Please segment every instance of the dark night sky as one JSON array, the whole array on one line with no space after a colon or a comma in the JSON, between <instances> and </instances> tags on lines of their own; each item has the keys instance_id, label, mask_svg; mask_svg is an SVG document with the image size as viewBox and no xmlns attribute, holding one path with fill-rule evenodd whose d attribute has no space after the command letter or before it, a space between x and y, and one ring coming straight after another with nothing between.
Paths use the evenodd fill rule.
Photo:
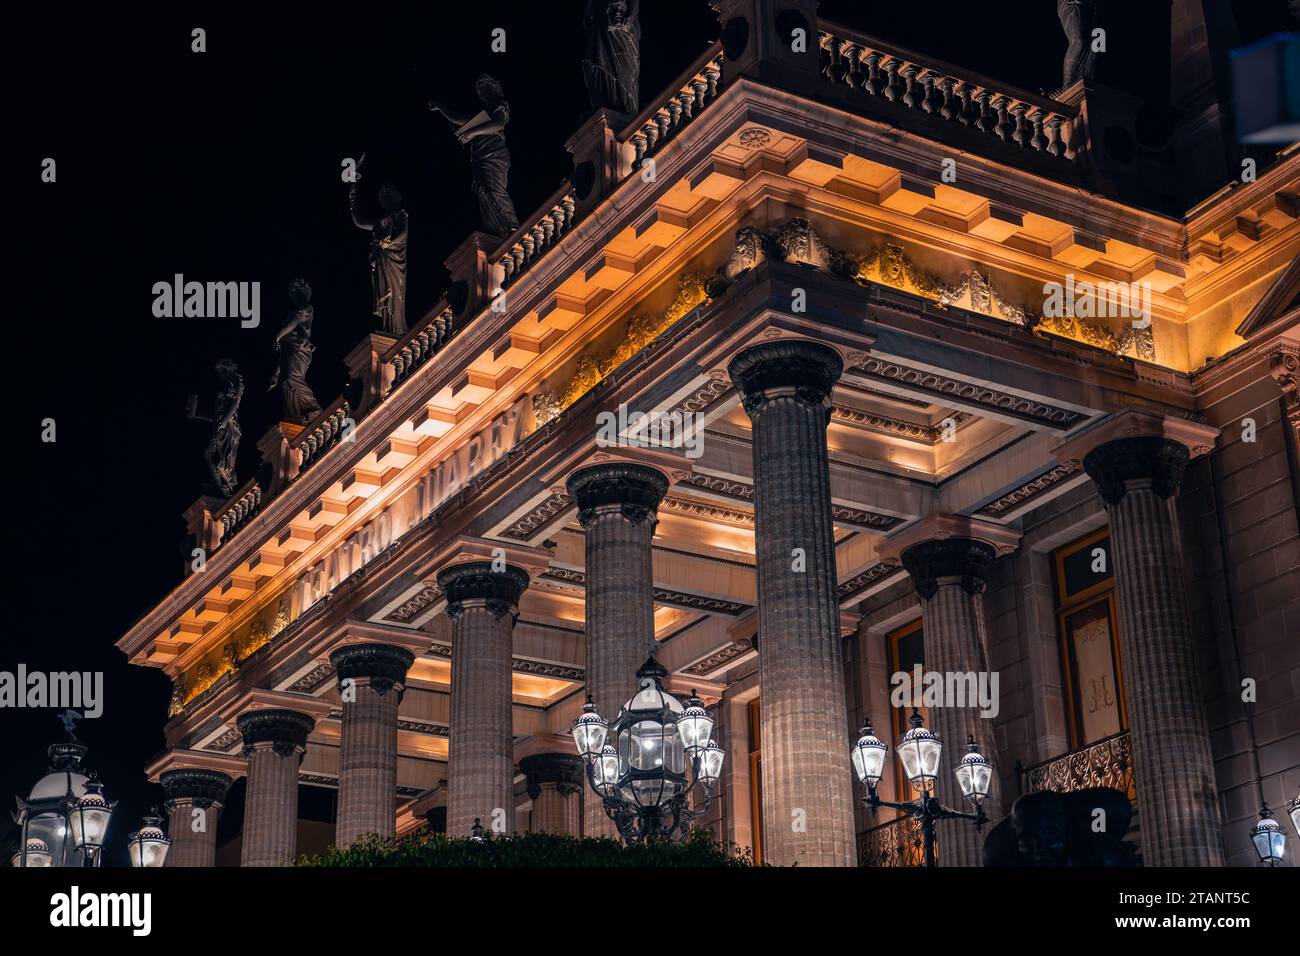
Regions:
<instances>
[{"instance_id":1,"label":"dark night sky","mask_svg":"<svg viewBox=\"0 0 1300 956\"><path fill-rule=\"evenodd\" d=\"M340 159L367 151L362 197L390 178L402 189L411 218L409 317L417 318L448 283L442 261L476 224L465 158L441 119L424 109L430 95L470 108L473 77L488 70L502 81L511 104L512 192L521 218L528 216L572 168L563 144L583 117L581 0L476 3L354 4L345 11L206 5L202 13L123 13L115 4L83 9L43 5L7 37L7 180L18 194L7 223L22 256L6 284L13 310L8 317L10 450L6 472L10 562L0 669L104 671L105 714L79 728L110 797L121 799L108 861L124 863L124 836L162 792L144 782L141 768L160 748L170 684L160 672L128 666L113 642L180 578L181 513L201 491L206 426L184 419L186 395L197 391L202 409L211 406L214 360L233 357L246 378L240 480L256 468L256 441L270 425L278 404L266 392L288 279L301 275L314 286L316 357L310 378L323 405L346 385L342 357L368 329L367 239L348 220ZM925 3L823 0L821 14L887 40L1034 90L1057 86L1064 43L1052 2ZM657 95L718 33L706 0L643 0L642 101ZM154 319L151 286L177 272L198 280L262 282L262 326L244 331L235 320ZM52 711L0 710L0 801L27 789L45 769L44 748L61 734ZM207 29L208 53L190 53L190 29ZM490 30L507 29L507 54L489 52ZM40 162L55 157L58 183L39 183ZM57 443L40 442L40 421L57 420ZM7 815L0 823L0 846L13 834Z\"/></svg>"}]
</instances>

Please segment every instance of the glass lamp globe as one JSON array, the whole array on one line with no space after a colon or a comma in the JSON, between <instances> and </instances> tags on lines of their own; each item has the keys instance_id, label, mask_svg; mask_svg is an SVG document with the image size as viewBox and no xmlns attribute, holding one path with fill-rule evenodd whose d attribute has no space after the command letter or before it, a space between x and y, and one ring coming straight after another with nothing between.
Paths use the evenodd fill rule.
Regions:
<instances>
[{"instance_id":1,"label":"glass lamp globe","mask_svg":"<svg viewBox=\"0 0 1300 956\"><path fill-rule=\"evenodd\" d=\"M871 723L867 721L860 732L860 736L851 753L853 767L860 781L873 791L882 775L888 745L875 736Z\"/></svg>"},{"instance_id":2,"label":"glass lamp globe","mask_svg":"<svg viewBox=\"0 0 1300 956\"><path fill-rule=\"evenodd\" d=\"M161 829L161 818L154 813L144 817L142 828L128 836L128 849L131 866L145 868L159 868L164 867L171 841Z\"/></svg>"},{"instance_id":3,"label":"glass lamp globe","mask_svg":"<svg viewBox=\"0 0 1300 956\"><path fill-rule=\"evenodd\" d=\"M571 727L571 733L576 743L579 755L586 759L593 759L601 754L608 732L607 722L598 714L592 701L589 696L582 713L576 718Z\"/></svg>"},{"instance_id":4,"label":"glass lamp globe","mask_svg":"<svg viewBox=\"0 0 1300 956\"><path fill-rule=\"evenodd\" d=\"M619 778L619 759L616 749L611 745L605 745L602 749L599 756L592 763L593 786L602 797L612 796L616 792Z\"/></svg>"},{"instance_id":5,"label":"glass lamp globe","mask_svg":"<svg viewBox=\"0 0 1300 956\"><path fill-rule=\"evenodd\" d=\"M684 745L677 724L685 712L681 702L663 690L661 683L668 673L652 656L637 672L640 691L625 704L616 724L620 779L620 788L624 796L643 807L661 806L676 797L686 786Z\"/></svg>"},{"instance_id":6,"label":"glass lamp globe","mask_svg":"<svg viewBox=\"0 0 1300 956\"><path fill-rule=\"evenodd\" d=\"M1251 838L1262 864L1269 866L1278 866L1282 862L1285 845L1285 835L1276 821L1272 819L1272 813L1265 804L1261 811L1261 817L1251 832Z\"/></svg>"},{"instance_id":7,"label":"glass lamp globe","mask_svg":"<svg viewBox=\"0 0 1300 956\"><path fill-rule=\"evenodd\" d=\"M707 746L701 751L698 775L700 781L707 790L712 790L717 784L721 776L725 753L714 740L710 739Z\"/></svg>"},{"instance_id":8,"label":"glass lamp globe","mask_svg":"<svg viewBox=\"0 0 1300 956\"><path fill-rule=\"evenodd\" d=\"M710 745L714 722L692 688L690 697L685 703L685 709L678 719L678 731L681 737L683 746L687 755L693 757Z\"/></svg>"},{"instance_id":9,"label":"glass lamp globe","mask_svg":"<svg viewBox=\"0 0 1300 956\"><path fill-rule=\"evenodd\" d=\"M22 849L15 853L11 859L11 866L15 868L28 867L52 867L52 856L48 846L45 841L37 838L29 838L26 842L26 849L25 860Z\"/></svg>"},{"instance_id":10,"label":"glass lamp globe","mask_svg":"<svg viewBox=\"0 0 1300 956\"><path fill-rule=\"evenodd\" d=\"M84 794L70 802L68 814L74 845L78 851L92 856L103 844L116 801L109 802L102 795L102 785L92 773L87 781Z\"/></svg>"},{"instance_id":11,"label":"glass lamp globe","mask_svg":"<svg viewBox=\"0 0 1300 956\"><path fill-rule=\"evenodd\" d=\"M992 764L979 753L972 735L968 740L968 753L963 756L955 771L961 791L965 797L977 806L981 805L990 790L993 768Z\"/></svg>"},{"instance_id":12,"label":"glass lamp globe","mask_svg":"<svg viewBox=\"0 0 1300 956\"><path fill-rule=\"evenodd\" d=\"M1300 837L1300 793L1288 804L1288 812L1294 828Z\"/></svg>"},{"instance_id":13,"label":"glass lamp globe","mask_svg":"<svg viewBox=\"0 0 1300 956\"><path fill-rule=\"evenodd\" d=\"M934 787L942 749L942 741L924 726L918 711L914 707L910 722L910 728L900 741L898 747L898 754L904 765L904 771L913 789L919 793L931 791Z\"/></svg>"}]
</instances>

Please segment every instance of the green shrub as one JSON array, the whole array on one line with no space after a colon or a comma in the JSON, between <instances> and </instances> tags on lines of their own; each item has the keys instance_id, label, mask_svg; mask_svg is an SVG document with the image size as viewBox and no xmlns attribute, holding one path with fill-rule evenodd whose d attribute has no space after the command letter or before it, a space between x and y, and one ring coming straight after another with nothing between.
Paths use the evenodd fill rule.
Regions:
<instances>
[{"instance_id":1,"label":"green shrub","mask_svg":"<svg viewBox=\"0 0 1300 956\"><path fill-rule=\"evenodd\" d=\"M586 839L557 834L529 833L487 838L478 843L467 837L454 839L425 830L403 837L387 839L366 835L347 849L332 847L322 855L299 859L298 866L325 867L747 867L752 865L748 851L738 847L726 848L714 840L709 830L695 830L686 841L678 843L660 840L628 845L612 838Z\"/></svg>"}]
</instances>

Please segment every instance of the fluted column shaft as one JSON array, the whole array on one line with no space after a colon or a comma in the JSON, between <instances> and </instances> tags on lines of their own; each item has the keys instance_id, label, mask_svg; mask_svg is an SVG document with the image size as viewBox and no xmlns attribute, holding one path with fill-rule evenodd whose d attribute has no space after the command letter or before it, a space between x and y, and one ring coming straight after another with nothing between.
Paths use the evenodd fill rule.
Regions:
<instances>
[{"instance_id":1,"label":"fluted column shaft","mask_svg":"<svg viewBox=\"0 0 1300 956\"><path fill-rule=\"evenodd\" d=\"M568 487L579 508L579 518L585 530L586 690L601 715L612 723L623 704L637 692L636 672L655 645L652 546L659 504L669 484L657 469L625 462L613 462L580 469L569 478ZM598 795L588 790L585 796L584 835L617 837L617 830L606 815Z\"/></svg>"},{"instance_id":2,"label":"fluted column shaft","mask_svg":"<svg viewBox=\"0 0 1300 956\"><path fill-rule=\"evenodd\" d=\"M826 431L829 419L828 396L843 367L837 353L811 342L787 341L754 346L732 360L729 370L752 420L759 622L764 856L776 865L853 866L856 862L854 814L834 550Z\"/></svg>"},{"instance_id":3,"label":"fluted column shaft","mask_svg":"<svg viewBox=\"0 0 1300 956\"><path fill-rule=\"evenodd\" d=\"M529 580L526 571L507 564L496 570L492 562L474 562L448 567L437 574L438 585L446 593L452 626L452 654L448 776L447 835L453 839L468 836L477 818L485 829L500 834L514 831L512 692L512 640L519 599Z\"/></svg>"},{"instance_id":4,"label":"fluted column shaft","mask_svg":"<svg viewBox=\"0 0 1300 956\"><path fill-rule=\"evenodd\" d=\"M1219 866L1223 859L1216 781L1182 574L1182 557L1172 500L1189 457L1184 445L1162 437L1133 437L1102 444L1084 458L1084 468L1097 484L1108 511L1113 552L1127 712L1129 717L1145 865L1160 866Z\"/></svg>"},{"instance_id":5,"label":"fluted column shaft","mask_svg":"<svg viewBox=\"0 0 1300 956\"><path fill-rule=\"evenodd\" d=\"M244 739L243 754L250 760L242 838L241 866L288 866L295 860L297 845L298 770L314 720L308 715L288 710L259 710L240 715L237 722Z\"/></svg>"},{"instance_id":6,"label":"fluted column shaft","mask_svg":"<svg viewBox=\"0 0 1300 956\"><path fill-rule=\"evenodd\" d=\"M582 789L585 785L585 768L580 757L571 753L545 753L522 758L520 768L527 777L528 792L533 801L532 831L580 836L582 831Z\"/></svg>"},{"instance_id":7,"label":"fluted column shaft","mask_svg":"<svg viewBox=\"0 0 1300 956\"><path fill-rule=\"evenodd\" d=\"M166 867L210 867L214 865L218 817L232 781L227 774L197 767L165 771L159 778L166 795L165 809L169 817L168 834L171 840Z\"/></svg>"},{"instance_id":8,"label":"fluted column shaft","mask_svg":"<svg viewBox=\"0 0 1300 956\"><path fill-rule=\"evenodd\" d=\"M924 671L945 674L972 674L977 679L988 674L987 641L982 597L986 575L996 555L993 547L983 542L964 538L948 538L919 544L902 553L902 563L909 572L921 599L924 631ZM927 710L931 730L940 738L943 747L935 794L950 808L970 813L975 810L961 795L955 770L968 750L968 740L972 737L983 756L990 758L996 753L992 721L981 717L978 698L961 702L950 700ZM968 820L940 820L937 825L940 866L981 866L984 836ZM996 821L1003 815L997 786L993 786L983 806L988 819Z\"/></svg>"},{"instance_id":9,"label":"fluted column shaft","mask_svg":"<svg viewBox=\"0 0 1300 956\"><path fill-rule=\"evenodd\" d=\"M405 648L376 644L358 644L339 648L330 655L339 684L342 713L338 805L335 842L338 847L349 847L361 834L372 833L386 838L395 835L395 801L397 781L397 720L406 674L415 656Z\"/></svg>"}]
</instances>

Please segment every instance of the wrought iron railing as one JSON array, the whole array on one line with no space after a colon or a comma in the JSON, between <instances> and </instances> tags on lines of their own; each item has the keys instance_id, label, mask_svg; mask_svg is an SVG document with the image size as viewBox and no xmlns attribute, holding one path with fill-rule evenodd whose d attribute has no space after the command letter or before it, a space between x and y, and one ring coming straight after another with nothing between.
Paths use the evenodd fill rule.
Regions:
<instances>
[{"instance_id":1,"label":"wrought iron railing","mask_svg":"<svg viewBox=\"0 0 1300 956\"><path fill-rule=\"evenodd\" d=\"M1090 745L1028 767L1018 767L1021 794L1042 791L1068 792L1093 787L1111 787L1127 794L1131 802L1137 800L1132 758L1130 733L1122 732Z\"/></svg>"},{"instance_id":2,"label":"wrought iron railing","mask_svg":"<svg viewBox=\"0 0 1300 956\"><path fill-rule=\"evenodd\" d=\"M859 833L858 844L859 865L865 867L924 867L923 837L921 821L911 818L899 818ZM936 838L936 854L939 845Z\"/></svg>"}]
</instances>

